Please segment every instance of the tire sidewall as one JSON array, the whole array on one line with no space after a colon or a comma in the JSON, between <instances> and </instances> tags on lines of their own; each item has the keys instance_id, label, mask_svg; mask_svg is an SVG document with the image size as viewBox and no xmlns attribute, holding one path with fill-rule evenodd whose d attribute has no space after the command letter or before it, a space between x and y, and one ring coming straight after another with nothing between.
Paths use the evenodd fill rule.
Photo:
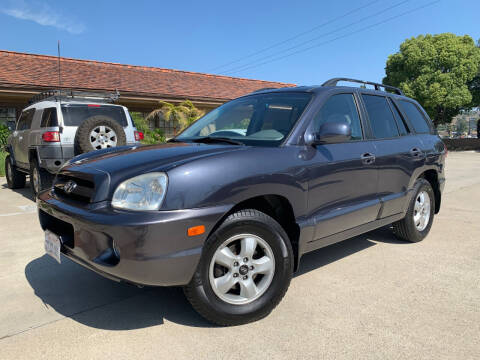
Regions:
<instances>
[{"instance_id":1,"label":"tire sidewall","mask_svg":"<svg viewBox=\"0 0 480 360\"><path fill-rule=\"evenodd\" d=\"M409 230L412 236L412 240L416 242L423 240L428 234L432 226L434 217L435 209L435 195L431 186L429 182L423 179L418 179L415 184L414 189L413 196L410 202L409 208L407 214L407 218ZM413 219L414 209L416 199L418 195L422 190L428 193L430 200L430 214L429 221L425 229L421 231L417 229Z\"/></svg>"},{"instance_id":2,"label":"tire sidewall","mask_svg":"<svg viewBox=\"0 0 480 360\"><path fill-rule=\"evenodd\" d=\"M271 311L269 305L273 303L277 304L277 298L283 296L285 287L288 287L293 270L293 258L290 244L283 230L277 228L271 224L260 221L250 217L250 219L232 220L227 219L215 233L207 241L203 254L196 273L194 277L196 295L199 300L212 311L224 318L228 318L232 320L243 318L246 316L255 318ZM229 238L239 234L251 234L259 236L269 244L272 250L275 260L275 272L271 283L266 291L257 299L250 303L242 305L237 305L229 304L219 299L212 289L209 278L210 263L216 250Z\"/></svg>"},{"instance_id":3,"label":"tire sidewall","mask_svg":"<svg viewBox=\"0 0 480 360\"><path fill-rule=\"evenodd\" d=\"M86 153L92 151L99 150L92 147L90 140L90 135L91 131L95 128L103 125L109 127L115 131L117 139L116 147L126 145L126 135L123 127L117 122L113 119L103 115L96 115L86 119L78 128L76 133L75 140L75 145L77 149L77 153Z\"/></svg>"},{"instance_id":4,"label":"tire sidewall","mask_svg":"<svg viewBox=\"0 0 480 360\"><path fill-rule=\"evenodd\" d=\"M7 184L9 188L12 188L13 186L13 170L10 156L8 155L5 159L5 172L7 180Z\"/></svg>"}]
</instances>

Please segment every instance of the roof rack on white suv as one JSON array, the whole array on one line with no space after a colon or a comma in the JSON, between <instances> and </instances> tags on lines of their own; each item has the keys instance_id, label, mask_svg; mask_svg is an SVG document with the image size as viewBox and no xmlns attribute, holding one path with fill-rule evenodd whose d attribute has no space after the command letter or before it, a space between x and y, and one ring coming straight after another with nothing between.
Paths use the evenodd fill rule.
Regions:
<instances>
[{"instance_id":1,"label":"roof rack on white suv","mask_svg":"<svg viewBox=\"0 0 480 360\"><path fill-rule=\"evenodd\" d=\"M29 104L33 104L42 101L62 101L60 100L90 101L94 100L98 102L107 102L112 103L118 100L120 93L116 89L114 93L102 92L96 92L80 91L68 89L55 89L51 90L47 90L35 95L29 100Z\"/></svg>"}]
</instances>

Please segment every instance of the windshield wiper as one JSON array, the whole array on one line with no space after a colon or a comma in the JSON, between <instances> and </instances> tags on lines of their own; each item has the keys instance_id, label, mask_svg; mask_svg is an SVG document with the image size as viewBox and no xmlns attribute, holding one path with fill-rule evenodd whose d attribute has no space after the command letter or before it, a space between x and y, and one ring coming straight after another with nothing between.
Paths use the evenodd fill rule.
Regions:
<instances>
[{"instance_id":1,"label":"windshield wiper","mask_svg":"<svg viewBox=\"0 0 480 360\"><path fill-rule=\"evenodd\" d=\"M222 137L218 137L204 136L206 137L196 138L198 139L193 139L192 142L201 143L218 143L218 142L222 143L226 143L236 145L240 145L244 146L245 144L242 142L230 139L231 138Z\"/></svg>"},{"instance_id":2,"label":"windshield wiper","mask_svg":"<svg viewBox=\"0 0 480 360\"><path fill-rule=\"evenodd\" d=\"M172 138L168 140L167 143L172 143L176 142L179 143L184 142L184 141L174 138Z\"/></svg>"}]
</instances>

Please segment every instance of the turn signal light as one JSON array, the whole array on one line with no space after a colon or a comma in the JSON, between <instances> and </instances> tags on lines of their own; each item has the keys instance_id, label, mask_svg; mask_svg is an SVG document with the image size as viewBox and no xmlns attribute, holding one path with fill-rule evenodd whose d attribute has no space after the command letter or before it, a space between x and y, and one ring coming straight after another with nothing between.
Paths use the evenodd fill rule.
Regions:
<instances>
[{"instance_id":1,"label":"turn signal light","mask_svg":"<svg viewBox=\"0 0 480 360\"><path fill-rule=\"evenodd\" d=\"M187 234L189 235L187 236L195 236L203 234L205 231L205 227L204 225L201 225L197 226L188 228Z\"/></svg>"},{"instance_id":2,"label":"turn signal light","mask_svg":"<svg viewBox=\"0 0 480 360\"><path fill-rule=\"evenodd\" d=\"M60 140L60 135L58 131L47 131L42 134L42 137L43 141L48 142L59 142Z\"/></svg>"},{"instance_id":3,"label":"turn signal light","mask_svg":"<svg viewBox=\"0 0 480 360\"><path fill-rule=\"evenodd\" d=\"M143 132L137 131L134 132L135 138L136 141L140 141L144 139L144 135Z\"/></svg>"}]
</instances>

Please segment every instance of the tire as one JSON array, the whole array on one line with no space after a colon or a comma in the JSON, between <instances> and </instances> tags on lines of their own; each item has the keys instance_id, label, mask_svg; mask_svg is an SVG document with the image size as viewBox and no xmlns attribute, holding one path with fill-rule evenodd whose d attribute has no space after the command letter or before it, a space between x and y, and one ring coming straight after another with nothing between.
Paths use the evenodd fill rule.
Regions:
<instances>
[{"instance_id":1,"label":"tire","mask_svg":"<svg viewBox=\"0 0 480 360\"><path fill-rule=\"evenodd\" d=\"M410 201L405 218L393 224L393 229L394 233L399 239L411 242L418 242L423 240L428 234L431 228L433 221L435 209L435 197L434 192L430 184L427 180L421 178L416 180L413 191L413 195ZM423 224L415 220L418 213L422 219L423 217L421 214L422 210L429 220L424 219ZM423 207L419 205L421 194L428 194L428 203L425 195L424 198L425 205Z\"/></svg>"},{"instance_id":2,"label":"tire","mask_svg":"<svg viewBox=\"0 0 480 360\"><path fill-rule=\"evenodd\" d=\"M12 160L10 155L8 155L5 159L5 172L7 179L7 184L8 188L12 189L23 188L25 187L26 179L26 175L23 173L17 170L16 166L12 164Z\"/></svg>"},{"instance_id":3,"label":"tire","mask_svg":"<svg viewBox=\"0 0 480 360\"><path fill-rule=\"evenodd\" d=\"M200 261L192 280L184 289L184 293L196 311L208 321L222 326L239 325L258 320L268 315L280 302L287 290L290 283L293 271L293 254L291 245L287 235L281 226L271 217L257 210L247 209L235 213L229 216L214 233L210 235L205 243ZM234 255L239 264L231 263L231 257L226 258L230 265L230 269L221 266L214 260L221 249L226 250L225 243L229 244L230 254ZM213 285L220 278L229 274L238 282L230 288L229 292L224 293L217 287ZM252 246L252 251L243 252L242 247L243 241L253 244L252 239L256 241L257 247ZM254 254L247 262L241 255ZM254 289L259 292L249 291L251 282L255 283ZM263 266L259 273L254 274ZM252 269L253 264L258 267Z\"/></svg>"},{"instance_id":4,"label":"tire","mask_svg":"<svg viewBox=\"0 0 480 360\"><path fill-rule=\"evenodd\" d=\"M34 196L36 197L40 191L44 190L52 186L53 175L52 175L47 171L39 166L37 159L33 159L30 163L30 186Z\"/></svg>"},{"instance_id":5,"label":"tire","mask_svg":"<svg viewBox=\"0 0 480 360\"><path fill-rule=\"evenodd\" d=\"M77 129L75 140L76 152L77 154L84 153L105 148L120 146L126 145L126 136L123 127L115 120L109 117L101 115L93 116L85 120ZM90 136L93 132L97 133L99 137L104 137L102 138L96 139ZM94 140L99 140L95 144ZM104 128L104 131L99 130Z\"/></svg>"}]
</instances>

